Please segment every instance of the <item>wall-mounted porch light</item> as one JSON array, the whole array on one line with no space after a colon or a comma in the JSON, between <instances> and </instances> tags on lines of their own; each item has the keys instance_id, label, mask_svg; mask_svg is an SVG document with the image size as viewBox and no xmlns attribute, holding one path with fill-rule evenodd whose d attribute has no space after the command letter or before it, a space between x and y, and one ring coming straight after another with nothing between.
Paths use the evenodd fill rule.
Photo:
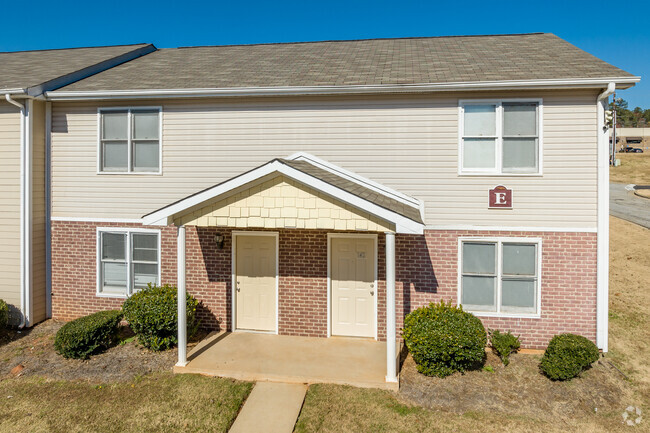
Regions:
<instances>
[{"instance_id":1,"label":"wall-mounted porch light","mask_svg":"<svg viewBox=\"0 0 650 433\"><path fill-rule=\"evenodd\" d=\"M216 244L218 249L220 250L223 249L224 243L224 237L222 234L218 233L217 233L214 238Z\"/></svg>"}]
</instances>

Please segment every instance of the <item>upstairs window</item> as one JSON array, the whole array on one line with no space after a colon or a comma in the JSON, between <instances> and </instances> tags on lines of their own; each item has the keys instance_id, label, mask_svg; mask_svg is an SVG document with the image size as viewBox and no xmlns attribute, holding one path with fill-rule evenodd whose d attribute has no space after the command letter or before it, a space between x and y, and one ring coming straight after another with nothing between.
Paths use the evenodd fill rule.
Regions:
<instances>
[{"instance_id":1,"label":"upstairs window","mask_svg":"<svg viewBox=\"0 0 650 433\"><path fill-rule=\"evenodd\" d=\"M540 101L534 101L474 101L460 103L460 126L461 130L460 145L460 174L509 175L540 173L540 144L541 138L540 129Z\"/></svg>"},{"instance_id":2,"label":"upstairs window","mask_svg":"<svg viewBox=\"0 0 650 433\"><path fill-rule=\"evenodd\" d=\"M106 109L99 112L100 122L100 140L99 171L105 173L159 173L161 152L160 139L160 109L123 109L113 110Z\"/></svg>"}]
</instances>

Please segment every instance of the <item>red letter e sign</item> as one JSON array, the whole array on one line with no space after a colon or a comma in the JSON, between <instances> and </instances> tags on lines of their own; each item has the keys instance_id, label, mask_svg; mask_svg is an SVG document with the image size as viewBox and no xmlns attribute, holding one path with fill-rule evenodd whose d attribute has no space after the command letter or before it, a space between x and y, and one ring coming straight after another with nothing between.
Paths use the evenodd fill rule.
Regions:
<instances>
[{"instance_id":1,"label":"red letter e sign","mask_svg":"<svg viewBox=\"0 0 650 433\"><path fill-rule=\"evenodd\" d=\"M512 190L500 185L495 187L494 189L489 190L489 208L512 209Z\"/></svg>"}]
</instances>

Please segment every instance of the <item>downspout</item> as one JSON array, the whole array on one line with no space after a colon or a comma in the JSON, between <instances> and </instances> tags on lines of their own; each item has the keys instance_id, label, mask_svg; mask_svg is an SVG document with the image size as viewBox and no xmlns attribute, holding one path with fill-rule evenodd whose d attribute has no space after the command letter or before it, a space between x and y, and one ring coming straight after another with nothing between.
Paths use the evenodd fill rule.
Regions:
<instances>
[{"instance_id":1,"label":"downspout","mask_svg":"<svg viewBox=\"0 0 650 433\"><path fill-rule=\"evenodd\" d=\"M605 122L605 105L608 99L616 90L616 83L610 82L605 90L597 96L597 159L598 163L597 186L598 190L597 211L597 311L596 335L597 345L605 354L608 350L608 335L609 261L609 141L608 131Z\"/></svg>"},{"instance_id":2,"label":"downspout","mask_svg":"<svg viewBox=\"0 0 650 433\"><path fill-rule=\"evenodd\" d=\"M51 249L51 140L52 118L52 102L45 102L45 227L46 231L45 235L46 269L46 318L52 318L52 288Z\"/></svg>"},{"instance_id":3,"label":"downspout","mask_svg":"<svg viewBox=\"0 0 650 433\"><path fill-rule=\"evenodd\" d=\"M9 93L4 95L7 102L19 108L21 117L20 124L20 300L21 320L18 328L24 328L28 324L27 315L28 298L27 293L28 281L26 269L25 255L26 249L26 229L25 219L27 211L26 206L26 191L27 146L28 126L26 120L28 107L13 99Z\"/></svg>"}]
</instances>

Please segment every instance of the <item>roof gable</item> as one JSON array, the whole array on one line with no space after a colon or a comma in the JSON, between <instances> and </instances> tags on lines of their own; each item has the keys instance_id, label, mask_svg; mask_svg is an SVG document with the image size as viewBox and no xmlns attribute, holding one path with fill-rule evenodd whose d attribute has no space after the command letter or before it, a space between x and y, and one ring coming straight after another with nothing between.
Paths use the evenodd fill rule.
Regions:
<instances>
[{"instance_id":1,"label":"roof gable","mask_svg":"<svg viewBox=\"0 0 650 433\"><path fill-rule=\"evenodd\" d=\"M301 152L286 159L275 159L263 165L243 174L185 198L144 216L141 221L146 225L166 225L172 222L182 222L185 214L198 211L216 200L220 200L244 189L248 189L257 183L273 179L280 175L304 185L337 201L353 207L394 225L397 232L406 233L423 233L422 205L420 201L404 195L307 154Z\"/></svg>"}]
</instances>

